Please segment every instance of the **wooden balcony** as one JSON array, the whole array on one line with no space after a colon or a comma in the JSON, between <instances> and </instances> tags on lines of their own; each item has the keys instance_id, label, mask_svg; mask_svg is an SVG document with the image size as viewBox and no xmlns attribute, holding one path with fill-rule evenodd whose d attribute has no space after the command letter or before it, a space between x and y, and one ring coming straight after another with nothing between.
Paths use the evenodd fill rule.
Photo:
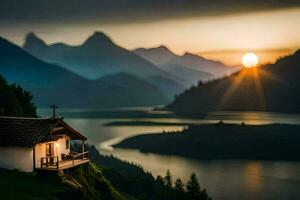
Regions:
<instances>
[{"instance_id":1,"label":"wooden balcony","mask_svg":"<svg viewBox=\"0 0 300 200\"><path fill-rule=\"evenodd\" d=\"M67 155L61 160L60 161L58 156L46 157L41 158L41 166L40 168L36 168L37 170L41 170L60 171L66 169L72 168L89 162L90 161L88 157L88 152L82 152L84 153L79 153Z\"/></svg>"}]
</instances>

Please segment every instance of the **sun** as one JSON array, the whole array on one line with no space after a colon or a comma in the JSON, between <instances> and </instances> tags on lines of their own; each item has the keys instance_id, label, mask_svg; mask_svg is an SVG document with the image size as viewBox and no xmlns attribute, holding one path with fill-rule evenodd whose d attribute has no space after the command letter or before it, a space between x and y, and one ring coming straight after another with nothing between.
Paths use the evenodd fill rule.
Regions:
<instances>
[{"instance_id":1,"label":"sun","mask_svg":"<svg viewBox=\"0 0 300 200\"><path fill-rule=\"evenodd\" d=\"M252 53L248 53L244 54L242 58L242 62L244 66L244 67L249 68L256 67L258 64L258 58L256 54Z\"/></svg>"}]
</instances>

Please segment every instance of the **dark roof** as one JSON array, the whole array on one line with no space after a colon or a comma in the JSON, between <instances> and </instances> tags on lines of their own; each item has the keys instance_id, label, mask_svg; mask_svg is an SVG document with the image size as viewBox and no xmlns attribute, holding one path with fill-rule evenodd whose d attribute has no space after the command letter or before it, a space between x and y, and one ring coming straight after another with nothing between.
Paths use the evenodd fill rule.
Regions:
<instances>
[{"instance_id":1,"label":"dark roof","mask_svg":"<svg viewBox=\"0 0 300 200\"><path fill-rule=\"evenodd\" d=\"M10 117L0 117L0 146L22 146L31 147L38 143L49 141L57 140L61 134L69 135L72 139L85 140L88 139L82 135L78 132L72 128L61 119L63 118L32 118Z\"/></svg>"}]
</instances>

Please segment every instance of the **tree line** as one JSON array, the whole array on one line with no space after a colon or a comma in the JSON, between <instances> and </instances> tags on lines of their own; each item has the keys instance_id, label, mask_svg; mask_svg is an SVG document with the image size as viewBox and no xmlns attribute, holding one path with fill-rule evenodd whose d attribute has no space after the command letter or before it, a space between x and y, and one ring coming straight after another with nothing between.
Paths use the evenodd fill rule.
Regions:
<instances>
[{"instance_id":1,"label":"tree line","mask_svg":"<svg viewBox=\"0 0 300 200\"><path fill-rule=\"evenodd\" d=\"M186 193L192 200L211 200L211 199L208 195L206 189L201 189L198 179L195 173L193 173L190 175L190 179L187 181L186 186L180 178L176 179L173 184L173 179L170 170L167 170L166 175L163 177L159 175L157 176L156 181L157 181L166 186L174 189L177 191Z\"/></svg>"},{"instance_id":2,"label":"tree line","mask_svg":"<svg viewBox=\"0 0 300 200\"><path fill-rule=\"evenodd\" d=\"M32 117L36 117L36 108L33 102L32 101L32 95L28 92L24 90L21 86L14 84L8 84L6 80L0 75L0 116L15 116Z\"/></svg>"}]
</instances>

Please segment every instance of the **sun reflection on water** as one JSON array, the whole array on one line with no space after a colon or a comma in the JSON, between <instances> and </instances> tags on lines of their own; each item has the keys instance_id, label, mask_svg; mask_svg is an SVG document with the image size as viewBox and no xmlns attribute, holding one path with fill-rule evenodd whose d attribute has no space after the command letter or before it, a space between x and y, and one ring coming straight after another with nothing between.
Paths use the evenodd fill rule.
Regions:
<instances>
[{"instance_id":1,"label":"sun reflection on water","mask_svg":"<svg viewBox=\"0 0 300 200\"><path fill-rule=\"evenodd\" d=\"M262 172L262 167L260 163L255 161L250 161L252 162L248 162L244 170L244 176L245 186L249 191L258 192L261 190L262 186L261 180Z\"/></svg>"}]
</instances>

